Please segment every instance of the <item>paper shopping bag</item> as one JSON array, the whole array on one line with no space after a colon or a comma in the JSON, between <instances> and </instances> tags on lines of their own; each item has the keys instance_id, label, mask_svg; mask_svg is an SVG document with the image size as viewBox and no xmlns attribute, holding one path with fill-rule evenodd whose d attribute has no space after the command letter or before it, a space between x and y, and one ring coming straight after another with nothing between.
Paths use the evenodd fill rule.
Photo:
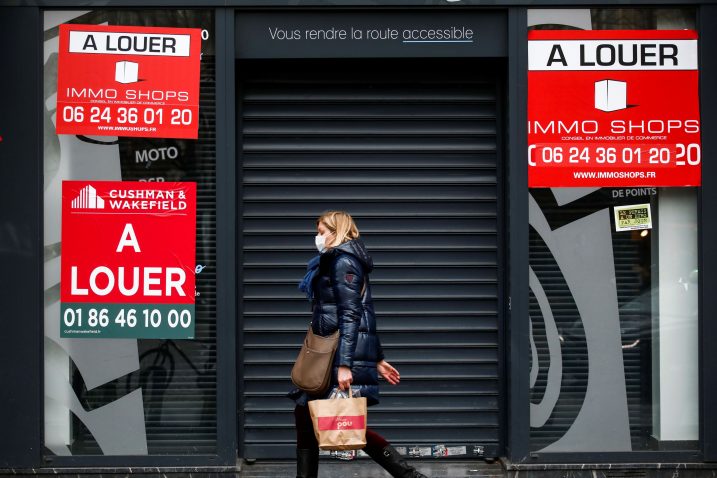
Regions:
<instances>
[{"instance_id":1,"label":"paper shopping bag","mask_svg":"<svg viewBox=\"0 0 717 478\"><path fill-rule=\"evenodd\" d=\"M351 450L363 448L366 444L367 401L365 397L354 398L351 391L348 398L334 398L309 401L309 407L315 435L321 450Z\"/></svg>"}]
</instances>

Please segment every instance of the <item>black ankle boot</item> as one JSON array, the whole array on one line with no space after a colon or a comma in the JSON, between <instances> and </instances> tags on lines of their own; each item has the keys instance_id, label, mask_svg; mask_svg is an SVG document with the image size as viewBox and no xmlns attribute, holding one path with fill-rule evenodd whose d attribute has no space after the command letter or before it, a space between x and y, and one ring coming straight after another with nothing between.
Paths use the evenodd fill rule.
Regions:
<instances>
[{"instance_id":1,"label":"black ankle boot","mask_svg":"<svg viewBox=\"0 0 717 478\"><path fill-rule=\"evenodd\" d=\"M318 474L318 459L319 453L318 448L314 449L301 449L297 448L296 452L297 462L297 478L317 478Z\"/></svg>"},{"instance_id":2,"label":"black ankle boot","mask_svg":"<svg viewBox=\"0 0 717 478\"><path fill-rule=\"evenodd\" d=\"M409 465L397 451L390 445L383 448L379 453L371 452L367 449L363 450L369 454L369 456L387 471L395 478L429 478L416 470L413 466Z\"/></svg>"}]
</instances>

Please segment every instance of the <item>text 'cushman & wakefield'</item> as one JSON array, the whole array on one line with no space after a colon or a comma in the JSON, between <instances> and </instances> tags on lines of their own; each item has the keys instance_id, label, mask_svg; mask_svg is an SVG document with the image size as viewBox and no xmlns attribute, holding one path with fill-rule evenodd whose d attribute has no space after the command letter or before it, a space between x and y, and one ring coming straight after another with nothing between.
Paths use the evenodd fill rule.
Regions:
<instances>
[{"instance_id":1,"label":"text 'cushman & wakefield'","mask_svg":"<svg viewBox=\"0 0 717 478\"><path fill-rule=\"evenodd\" d=\"M108 202L111 210L128 211L146 210L155 211L181 211L187 209L186 196L185 191L147 190L142 189L134 190L110 190L108 194L109 197Z\"/></svg>"}]
</instances>

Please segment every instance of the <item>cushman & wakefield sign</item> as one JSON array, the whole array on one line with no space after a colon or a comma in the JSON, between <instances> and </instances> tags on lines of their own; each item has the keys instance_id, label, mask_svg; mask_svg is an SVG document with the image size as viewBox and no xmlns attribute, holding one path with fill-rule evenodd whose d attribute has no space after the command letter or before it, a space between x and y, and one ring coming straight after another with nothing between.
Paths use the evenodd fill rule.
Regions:
<instances>
[{"instance_id":1,"label":"cushman & wakefield sign","mask_svg":"<svg viewBox=\"0 0 717 478\"><path fill-rule=\"evenodd\" d=\"M107 181L64 181L62 196L62 235L60 336L76 338L193 338L195 319L195 261L196 183L158 183Z\"/></svg>"},{"instance_id":2,"label":"cushman & wakefield sign","mask_svg":"<svg viewBox=\"0 0 717 478\"><path fill-rule=\"evenodd\" d=\"M529 31L528 119L528 153L529 187L699 186L701 182L701 151L698 91L697 34L693 31L652 31Z\"/></svg>"}]
</instances>

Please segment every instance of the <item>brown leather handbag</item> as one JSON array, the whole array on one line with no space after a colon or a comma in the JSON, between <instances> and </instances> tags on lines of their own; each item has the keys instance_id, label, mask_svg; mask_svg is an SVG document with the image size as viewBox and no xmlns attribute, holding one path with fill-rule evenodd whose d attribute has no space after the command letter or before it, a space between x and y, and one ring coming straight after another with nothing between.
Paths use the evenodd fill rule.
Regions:
<instances>
[{"instance_id":1,"label":"brown leather handbag","mask_svg":"<svg viewBox=\"0 0 717 478\"><path fill-rule=\"evenodd\" d=\"M291 375L292 382L299 388L312 395L319 395L324 393L328 390L330 381L333 359L339 340L339 331L325 337L314 334L310 325L304 341L292 370Z\"/></svg>"}]
</instances>

